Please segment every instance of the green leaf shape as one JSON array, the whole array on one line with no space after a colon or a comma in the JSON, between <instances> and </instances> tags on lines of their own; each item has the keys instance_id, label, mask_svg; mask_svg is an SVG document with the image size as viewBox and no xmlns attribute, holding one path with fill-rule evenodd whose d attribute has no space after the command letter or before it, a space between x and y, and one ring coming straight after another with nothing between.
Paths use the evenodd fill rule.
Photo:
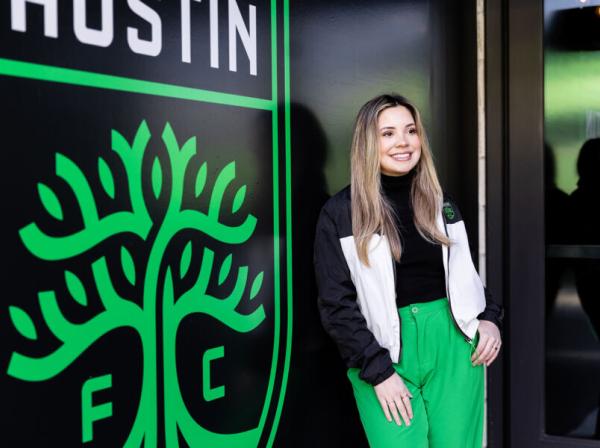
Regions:
<instances>
[{"instance_id":1,"label":"green leaf shape","mask_svg":"<svg viewBox=\"0 0 600 448\"><path fill-rule=\"evenodd\" d=\"M56 219L62 222L63 218L63 213L62 208L58 199L54 192L48 187L44 184L40 182L38 185L38 191L42 204L48 213Z\"/></svg>"},{"instance_id":2,"label":"green leaf shape","mask_svg":"<svg viewBox=\"0 0 600 448\"><path fill-rule=\"evenodd\" d=\"M131 285L135 285L136 278L136 274L134 262L132 257L130 253L125 246L121 246L121 262L125 276Z\"/></svg>"},{"instance_id":3,"label":"green leaf shape","mask_svg":"<svg viewBox=\"0 0 600 448\"><path fill-rule=\"evenodd\" d=\"M250 293L250 300L254 299L256 297L260 290L262 285L264 275L264 271L261 271L255 278L252 285Z\"/></svg>"},{"instance_id":4,"label":"green leaf shape","mask_svg":"<svg viewBox=\"0 0 600 448\"><path fill-rule=\"evenodd\" d=\"M12 322L15 327L20 334L29 339L33 340L37 340L37 332L33 322L29 315L23 310L15 306L9 306L9 314Z\"/></svg>"},{"instance_id":5,"label":"green leaf shape","mask_svg":"<svg viewBox=\"0 0 600 448\"><path fill-rule=\"evenodd\" d=\"M65 273L65 280L68 290L71 295L80 305L85 306L87 305L87 297L84 286L78 277L70 271L66 270Z\"/></svg>"},{"instance_id":6,"label":"green leaf shape","mask_svg":"<svg viewBox=\"0 0 600 448\"><path fill-rule=\"evenodd\" d=\"M124 136L118 131L113 129L111 132L111 146L114 151L119 152L125 152L132 149Z\"/></svg>"},{"instance_id":7,"label":"green leaf shape","mask_svg":"<svg viewBox=\"0 0 600 448\"><path fill-rule=\"evenodd\" d=\"M153 192L156 199L158 199L160 195L162 187L162 170L158 156L154 160L151 172L152 186Z\"/></svg>"},{"instance_id":8,"label":"green leaf shape","mask_svg":"<svg viewBox=\"0 0 600 448\"><path fill-rule=\"evenodd\" d=\"M232 213L236 213L241 207L244 201L246 192L246 185L243 185L237 192L234 198L234 199L232 207Z\"/></svg>"},{"instance_id":9,"label":"green leaf shape","mask_svg":"<svg viewBox=\"0 0 600 448\"><path fill-rule=\"evenodd\" d=\"M99 156L98 163L98 170L101 183L102 187L110 198L114 200L115 194L115 190L114 179L110 168L103 158Z\"/></svg>"},{"instance_id":10,"label":"green leaf shape","mask_svg":"<svg viewBox=\"0 0 600 448\"><path fill-rule=\"evenodd\" d=\"M195 184L195 198L199 197L203 190L205 186L207 178L207 164L205 161L200 168L197 174Z\"/></svg>"},{"instance_id":11,"label":"green leaf shape","mask_svg":"<svg viewBox=\"0 0 600 448\"><path fill-rule=\"evenodd\" d=\"M188 271L190 266L192 253L192 245L190 240L186 245L183 251L180 263L180 278L184 278Z\"/></svg>"},{"instance_id":12,"label":"green leaf shape","mask_svg":"<svg viewBox=\"0 0 600 448\"><path fill-rule=\"evenodd\" d=\"M231 270L232 260L232 254L229 254L225 259L222 264L219 273L218 281L218 285L222 285L229 274L230 270Z\"/></svg>"}]
</instances>

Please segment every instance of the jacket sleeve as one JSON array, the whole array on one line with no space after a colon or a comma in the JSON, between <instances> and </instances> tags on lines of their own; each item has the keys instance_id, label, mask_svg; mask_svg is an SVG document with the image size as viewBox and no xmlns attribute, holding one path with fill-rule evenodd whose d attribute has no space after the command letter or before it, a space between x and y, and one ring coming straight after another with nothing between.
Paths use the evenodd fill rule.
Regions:
<instances>
[{"instance_id":1,"label":"jacket sleeve","mask_svg":"<svg viewBox=\"0 0 600 448\"><path fill-rule=\"evenodd\" d=\"M486 309L476 317L480 320L485 320L490 321L496 325L501 331L503 327L504 310L503 307L492 299L491 293L487 287L484 287L485 296L486 300Z\"/></svg>"},{"instance_id":2,"label":"jacket sleeve","mask_svg":"<svg viewBox=\"0 0 600 448\"><path fill-rule=\"evenodd\" d=\"M484 290L486 302L486 306L483 312L476 317L480 320L485 320L490 321L493 323L502 331L503 326L504 310L503 306L495 301L492 297L492 295L488 288L484 286ZM450 202L458 214L458 215L462 217L458 208L454 200L448 195L446 195L446 200Z\"/></svg>"},{"instance_id":3,"label":"jacket sleeve","mask_svg":"<svg viewBox=\"0 0 600 448\"><path fill-rule=\"evenodd\" d=\"M322 323L326 331L334 340L347 367L356 367L360 369L359 377L372 385L377 385L392 375L394 370L388 350L381 347L368 327L356 301L356 290L351 278L350 272L342 250L335 224L324 208L320 214L317 225L314 249L314 262L318 291L318 306Z\"/></svg>"}]
</instances>

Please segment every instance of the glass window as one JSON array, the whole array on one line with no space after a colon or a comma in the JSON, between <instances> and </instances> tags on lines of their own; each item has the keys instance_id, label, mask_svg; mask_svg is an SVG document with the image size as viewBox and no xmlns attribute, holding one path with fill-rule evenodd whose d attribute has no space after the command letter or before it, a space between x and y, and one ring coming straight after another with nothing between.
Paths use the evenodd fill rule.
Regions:
<instances>
[{"instance_id":1,"label":"glass window","mask_svg":"<svg viewBox=\"0 0 600 448\"><path fill-rule=\"evenodd\" d=\"M592 439L600 439L600 199L600 1L584 0L546 0L544 4L545 142L546 297L546 361L545 421L547 434Z\"/></svg>"}]
</instances>

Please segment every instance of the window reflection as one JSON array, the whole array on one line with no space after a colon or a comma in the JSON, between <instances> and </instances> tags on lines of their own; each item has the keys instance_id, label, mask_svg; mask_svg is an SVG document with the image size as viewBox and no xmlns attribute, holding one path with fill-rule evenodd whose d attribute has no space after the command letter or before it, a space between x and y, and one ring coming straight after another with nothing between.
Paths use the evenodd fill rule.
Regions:
<instances>
[{"instance_id":1,"label":"window reflection","mask_svg":"<svg viewBox=\"0 0 600 448\"><path fill-rule=\"evenodd\" d=\"M593 439L600 439L600 149L600 1L560 0L545 0L545 148L546 298L546 434Z\"/></svg>"}]
</instances>

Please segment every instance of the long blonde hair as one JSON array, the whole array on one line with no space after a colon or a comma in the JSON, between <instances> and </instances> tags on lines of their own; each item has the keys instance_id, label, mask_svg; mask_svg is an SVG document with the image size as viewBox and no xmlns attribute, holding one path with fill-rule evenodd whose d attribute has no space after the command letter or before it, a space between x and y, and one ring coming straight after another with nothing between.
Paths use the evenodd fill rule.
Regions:
<instances>
[{"instance_id":1,"label":"long blonde hair","mask_svg":"<svg viewBox=\"0 0 600 448\"><path fill-rule=\"evenodd\" d=\"M441 208L443 196L425 131L417 108L404 97L396 94L385 94L376 97L364 104L359 111L356 119L351 149L351 193L352 229L359 258L365 265L369 266L368 251L370 239L375 232L387 236L394 259L399 262L402 254L402 248L399 232L395 224L394 211L382 192L378 138L378 117L383 110L392 107L402 106L408 109L412 115L421 144L421 155L418 164L412 169L416 171L412 182L410 196L413 205L415 226L422 237L431 243L449 245L451 241L437 228L436 218Z\"/></svg>"}]
</instances>

